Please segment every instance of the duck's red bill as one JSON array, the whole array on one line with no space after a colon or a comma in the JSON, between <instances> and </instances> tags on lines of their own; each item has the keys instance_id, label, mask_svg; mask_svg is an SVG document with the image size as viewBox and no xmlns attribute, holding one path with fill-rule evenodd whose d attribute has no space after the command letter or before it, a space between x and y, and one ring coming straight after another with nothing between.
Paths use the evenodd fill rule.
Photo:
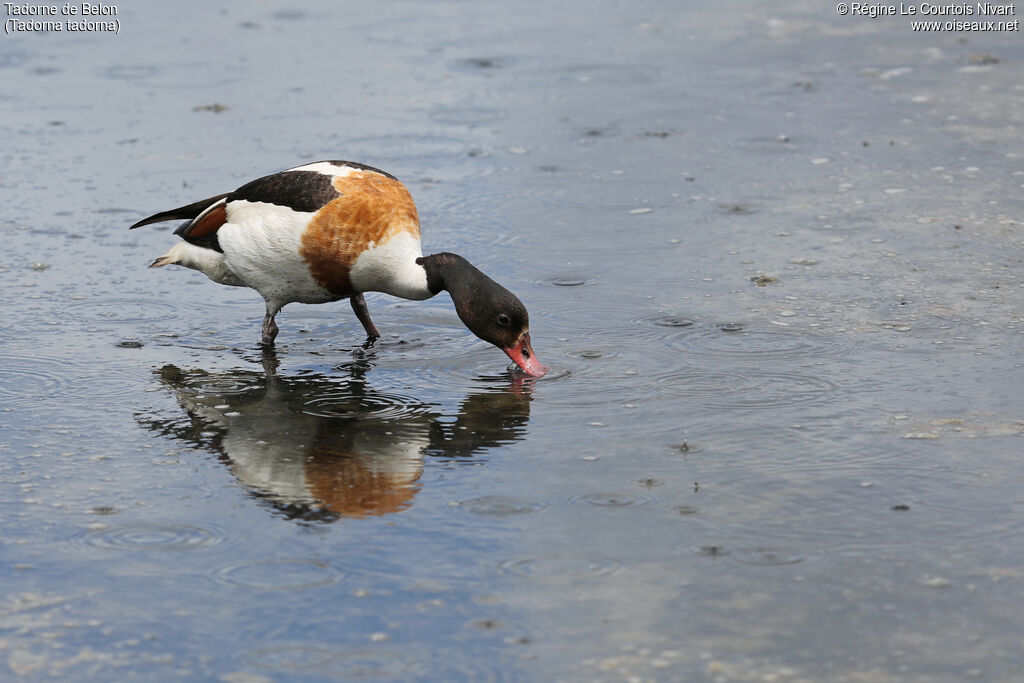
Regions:
<instances>
[{"instance_id":1,"label":"duck's red bill","mask_svg":"<svg viewBox=\"0 0 1024 683\"><path fill-rule=\"evenodd\" d=\"M526 374L533 377L540 377L548 372L548 368L540 363L533 351L530 341L530 335L527 333L521 336L516 344L503 350L518 367Z\"/></svg>"}]
</instances>

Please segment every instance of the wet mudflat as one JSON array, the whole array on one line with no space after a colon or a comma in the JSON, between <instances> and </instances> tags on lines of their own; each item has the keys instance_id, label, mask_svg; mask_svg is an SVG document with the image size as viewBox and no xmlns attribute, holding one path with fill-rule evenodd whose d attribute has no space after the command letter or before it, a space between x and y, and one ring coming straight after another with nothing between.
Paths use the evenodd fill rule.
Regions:
<instances>
[{"instance_id":1,"label":"wet mudflat","mask_svg":"<svg viewBox=\"0 0 1024 683\"><path fill-rule=\"evenodd\" d=\"M0 344L0 676L32 680L419 680L1012 681L1022 676L1024 611L1023 409L1024 46L1018 33L913 33L902 18L841 17L816 3L760 3L362 4L311 2L294 9L235 2L215 11L201 3L119 8L120 34L6 35L0 43L3 186ZM419 203L426 251L458 251L518 294L531 310L534 347L553 372L535 382L506 371L507 359L463 329L446 294L422 303L367 297L384 339L363 351L361 328L346 303L285 308L276 354L255 348L263 306L256 293L216 286L194 271L144 268L174 240L171 225L126 231L137 219L309 160L334 158L367 162L401 177Z\"/></svg>"}]
</instances>

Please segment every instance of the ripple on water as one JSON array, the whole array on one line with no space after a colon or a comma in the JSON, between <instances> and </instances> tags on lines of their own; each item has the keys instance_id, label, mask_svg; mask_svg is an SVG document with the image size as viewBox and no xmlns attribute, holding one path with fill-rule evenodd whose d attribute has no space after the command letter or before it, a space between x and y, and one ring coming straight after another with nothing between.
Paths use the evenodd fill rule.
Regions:
<instances>
[{"instance_id":1,"label":"ripple on water","mask_svg":"<svg viewBox=\"0 0 1024 683\"><path fill-rule=\"evenodd\" d=\"M722 544L716 543L702 543L692 548L693 552L702 556L714 558L724 557L731 554L731 550Z\"/></svg>"},{"instance_id":2,"label":"ripple on water","mask_svg":"<svg viewBox=\"0 0 1024 683\"><path fill-rule=\"evenodd\" d=\"M430 112L430 119L438 123L455 126L475 127L496 122L507 117L507 112L499 107L468 106L437 106Z\"/></svg>"},{"instance_id":3,"label":"ripple on water","mask_svg":"<svg viewBox=\"0 0 1024 683\"><path fill-rule=\"evenodd\" d=\"M685 398L693 398L706 407L720 409L749 410L784 407L817 403L833 399L837 394L838 387L828 380L804 374L787 372L763 372L756 370L740 373L681 369L659 375L656 380L660 393Z\"/></svg>"},{"instance_id":4,"label":"ripple on water","mask_svg":"<svg viewBox=\"0 0 1024 683\"><path fill-rule=\"evenodd\" d=\"M554 369L542 378L535 378L527 376L499 352L495 354L489 352L482 354L474 354L461 357L436 357L436 363L411 364L407 362L395 362L406 376L406 386L413 391L430 391L433 396L449 391L452 398L465 397L468 388L472 387L474 391L501 391L517 387L526 388L567 373Z\"/></svg>"},{"instance_id":5,"label":"ripple on water","mask_svg":"<svg viewBox=\"0 0 1024 683\"><path fill-rule=\"evenodd\" d=\"M830 232L852 232L869 231L877 228L877 223L875 219L869 216L850 214L844 215L825 215L819 216L817 221L807 223L810 227L816 230Z\"/></svg>"},{"instance_id":6,"label":"ripple on water","mask_svg":"<svg viewBox=\"0 0 1024 683\"><path fill-rule=\"evenodd\" d=\"M817 148L818 142L815 138L803 136L797 136L780 133L754 136L743 138L736 142L734 146L748 151L775 154L806 152Z\"/></svg>"},{"instance_id":7,"label":"ripple on water","mask_svg":"<svg viewBox=\"0 0 1024 683\"><path fill-rule=\"evenodd\" d=\"M266 645L254 648L245 655L245 661L250 666L275 672L316 675L334 680L393 680L412 681L427 680L436 681L451 680L492 681L504 680L501 671L484 668L486 664L465 653L434 649L424 652L412 647L399 647L387 644L344 647L337 646L282 643Z\"/></svg>"},{"instance_id":8,"label":"ripple on water","mask_svg":"<svg viewBox=\"0 0 1024 683\"><path fill-rule=\"evenodd\" d=\"M756 546L758 547L737 548L732 555L732 560L745 564L767 566L779 566L799 563L806 559L805 555L792 549L767 546Z\"/></svg>"},{"instance_id":9,"label":"ripple on water","mask_svg":"<svg viewBox=\"0 0 1024 683\"><path fill-rule=\"evenodd\" d=\"M430 360L464 355L483 346L479 339L464 329L453 328L457 320L446 311L438 315L432 315L430 311L416 312L417 320L405 322L401 335L386 335L375 343L374 347L367 352L367 357L382 361L400 358L404 362L422 360Z\"/></svg>"},{"instance_id":10,"label":"ripple on water","mask_svg":"<svg viewBox=\"0 0 1024 683\"><path fill-rule=\"evenodd\" d=\"M416 397L376 392L367 394L354 390L339 388L311 399L304 404L302 412L315 417L352 420L367 419L397 419L431 415L430 405L422 403Z\"/></svg>"},{"instance_id":11,"label":"ripple on water","mask_svg":"<svg viewBox=\"0 0 1024 683\"><path fill-rule=\"evenodd\" d=\"M510 496L491 495L470 499L459 503L460 508L474 514L499 517L525 514L542 511L548 507L544 502Z\"/></svg>"},{"instance_id":12,"label":"ripple on water","mask_svg":"<svg viewBox=\"0 0 1024 683\"><path fill-rule=\"evenodd\" d=\"M573 287L586 285L592 282L590 277L578 275L563 275L559 276L553 276L536 282L540 284L562 287Z\"/></svg>"},{"instance_id":13,"label":"ripple on water","mask_svg":"<svg viewBox=\"0 0 1024 683\"><path fill-rule=\"evenodd\" d=\"M211 69L205 62L191 62L173 63L165 62L159 66L138 64L115 64L99 71L100 77L149 87L184 88L190 85L201 86L223 85L238 80L242 77L242 71L237 71L232 76L226 69Z\"/></svg>"},{"instance_id":14,"label":"ripple on water","mask_svg":"<svg viewBox=\"0 0 1024 683\"><path fill-rule=\"evenodd\" d=\"M218 568L213 573L213 577L220 582L238 587L262 590L298 590L321 587L333 584L342 578L342 573L323 561L300 558L272 558L261 560L249 560Z\"/></svg>"},{"instance_id":15,"label":"ripple on water","mask_svg":"<svg viewBox=\"0 0 1024 683\"><path fill-rule=\"evenodd\" d=\"M545 403L554 407L589 408L621 403L623 398L613 392L595 391L593 381L600 381L599 377L601 370L597 367L587 368L581 363L571 368L550 366L551 369L545 376L531 380L538 388L548 386L553 390L544 394ZM595 363L592 359L586 363Z\"/></svg>"},{"instance_id":16,"label":"ripple on water","mask_svg":"<svg viewBox=\"0 0 1024 683\"><path fill-rule=\"evenodd\" d=\"M21 354L0 354L0 399L6 407L21 406L45 407L48 400L56 401L74 398L111 398L136 394L148 381L149 374L148 369L136 363L129 365L96 364L92 359L82 359L74 355L62 358Z\"/></svg>"},{"instance_id":17,"label":"ripple on water","mask_svg":"<svg viewBox=\"0 0 1024 683\"><path fill-rule=\"evenodd\" d=\"M454 60L450 63L452 68L458 70L473 73L481 73L511 67L518 61L516 58L508 56L479 56L475 57L462 58Z\"/></svg>"},{"instance_id":18,"label":"ripple on water","mask_svg":"<svg viewBox=\"0 0 1024 683\"><path fill-rule=\"evenodd\" d=\"M460 137L439 135L407 133L390 135L370 136L348 140L343 145L347 155L353 159L373 159L391 161L425 160L443 158L464 158L469 154L470 145Z\"/></svg>"},{"instance_id":19,"label":"ripple on water","mask_svg":"<svg viewBox=\"0 0 1024 683\"><path fill-rule=\"evenodd\" d=\"M14 49L7 47L0 55L0 68L20 67L31 59L32 55L28 52Z\"/></svg>"},{"instance_id":20,"label":"ripple on water","mask_svg":"<svg viewBox=\"0 0 1024 683\"><path fill-rule=\"evenodd\" d=\"M122 525L112 526L86 534L83 540L88 545L99 548L117 550L174 551L189 550L220 543L226 538L226 532L219 528L207 525L202 526L185 524L157 523L133 523Z\"/></svg>"},{"instance_id":21,"label":"ripple on water","mask_svg":"<svg viewBox=\"0 0 1024 683\"><path fill-rule=\"evenodd\" d=\"M383 680L401 678L418 673L419 662L407 651L390 648L372 648L337 649L304 645L274 645L252 649L245 658L251 666L282 672L325 673L343 680L365 678Z\"/></svg>"},{"instance_id":22,"label":"ripple on water","mask_svg":"<svg viewBox=\"0 0 1024 683\"><path fill-rule=\"evenodd\" d=\"M643 322L657 327L672 328L688 328L696 323L692 320L683 316L667 315L657 315L645 318L637 319L637 322Z\"/></svg>"},{"instance_id":23,"label":"ripple on water","mask_svg":"<svg viewBox=\"0 0 1024 683\"><path fill-rule=\"evenodd\" d=\"M597 578L616 574L622 570L622 565L610 559L566 554L551 555L519 558L504 561L498 565L499 572L525 578L544 580L577 580Z\"/></svg>"},{"instance_id":24,"label":"ripple on water","mask_svg":"<svg viewBox=\"0 0 1024 683\"><path fill-rule=\"evenodd\" d=\"M338 655L338 651L327 647L304 645L282 645L261 646L253 649L246 654L245 658L248 663L257 667L282 671L303 671L318 670L323 671Z\"/></svg>"},{"instance_id":25,"label":"ripple on water","mask_svg":"<svg viewBox=\"0 0 1024 683\"><path fill-rule=\"evenodd\" d=\"M237 395L260 389L265 386L265 378L254 373L245 375L239 374L227 374L211 375L201 374L188 378L184 383L188 390L196 394L220 396L225 395Z\"/></svg>"},{"instance_id":26,"label":"ripple on water","mask_svg":"<svg viewBox=\"0 0 1024 683\"><path fill-rule=\"evenodd\" d=\"M67 377L61 372L66 372L56 360L42 357L0 354L0 398L5 406L32 404L42 398L52 397L67 381Z\"/></svg>"},{"instance_id":27,"label":"ripple on water","mask_svg":"<svg viewBox=\"0 0 1024 683\"><path fill-rule=\"evenodd\" d=\"M746 467L728 467L722 471L731 487L737 482L752 478L776 477L781 473L797 477L805 483L810 475L880 476L879 467L891 457L884 449L873 449L863 447L873 439L868 435L855 439L837 439L833 431L822 427L812 428L777 423L749 425L712 418L707 424L691 424L687 441L682 444L676 442L668 444L669 449L683 454L696 453L708 453L715 459L743 456L756 457L758 467L753 470ZM858 458L849 458L850 449L857 449ZM765 450L765 444L771 444L771 450Z\"/></svg>"},{"instance_id":28,"label":"ripple on water","mask_svg":"<svg viewBox=\"0 0 1024 683\"><path fill-rule=\"evenodd\" d=\"M563 81L581 83L596 83L629 86L654 82L660 78L661 73L658 67L653 65L633 64L599 63L598 64L578 65L561 70L561 77Z\"/></svg>"},{"instance_id":29,"label":"ripple on water","mask_svg":"<svg viewBox=\"0 0 1024 683\"><path fill-rule=\"evenodd\" d=\"M350 364L401 368L404 372L418 366L433 370L442 365L463 366L470 373L461 376L473 376L473 370L470 366L481 359L492 359L487 369L494 371L508 361L507 357L495 348L481 341L464 327L451 309L444 309L433 306L417 306L403 303L393 305L394 317L402 320L397 332L386 332L369 350L359 347L352 349L352 359L339 364L335 369L343 369ZM334 348L334 337L328 336L327 344Z\"/></svg>"},{"instance_id":30,"label":"ripple on water","mask_svg":"<svg viewBox=\"0 0 1024 683\"><path fill-rule=\"evenodd\" d=\"M670 342L678 336L685 335L690 328L699 325L696 320L684 314L666 313L662 312L643 316L631 319L628 324L630 329L630 339L640 342L660 343L670 347Z\"/></svg>"},{"instance_id":31,"label":"ripple on water","mask_svg":"<svg viewBox=\"0 0 1024 683\"><path fill-rule=\"evenodd\" d=\"M706 557L728 557L732 560L743 564L765 566L781 566L799 563L807 559L806 555L796 550L790 548L764 545L743 547L732 547L719 543L703 543L691 547L693 552Z\"/></svg>"},{"instance_id":32,"label":"ripple on water","mask_svg":"<svg viewBox=\"0 0 1024 683\"><path fill-rule=\"evenodd\" d=\"M625 492L598 492L600 493L585 494L571 497L569 500L573 503L582 503L598 507L609 508L632 507L642 506L652 502L653 498Z\"/></svg>"},{"instance_id":33,"label":"ripple on water","mask_svg":"<svg viewBox=\"0 0 1024 683\"><path fill-rule=\"evenodd\" d=\"M97 323L101 322L112 323L144 323L173 319L179 314L176 306L165 301L146 299L130 298L132 299L107 299L76 302L68 308L72 317L83 322Z\"/></svg>"},{"instance_id":34,"label":"ripple on water","mask_svg":"<svg viewBox=\"0 0 1024 683\"><path fill-rule=\"evenodd\" d=\"M135 80L149 79L159 73L159 68L153 65L143 65L137 64L133 65L117 64L104 69L101 73L102 77L118 80L126 80L130 81Z\"/></svg>"},{"instance_id":35,"label":"ripple on water","mask_svg":"<svg viewBox=\"0 0 1024 683\"><path fill-rule=\"evenodd\" d=\"M512 184L497 187L479 182L451 183L440 188L437 195L430 197L429 204L424 208L434 214L445 216L445 226L432 233L431 241L436 244L457 243L461 253L479 252L492 254L506 246L513 253L525 249L521 233L512 229L501 218L509 209L523 202L522 191ZM483 168L475 172L484 173Z\"/></svg>"},{"instance_id":36,"label":"ripple on water","mask_svg":"<svg viewBox=\"0 0 1024 683\"><path fill-rule=\"evenodd\" d=\"M836 341L822 334L793 328L773 326L754 327L732 322L717 323L699 322L682 315L666 314L657 314L633 319L632 324L639 328L637 332L645 338L662 343L672 349L690 353L721 357L760 359L800 359L810 355L837 354L842 349Z\"/></svg>"},{"instance_id":37,"label":"ripple on water","mask_svg":"<svg viewBox=\"0 0 1024 683\"><path fill-rule=\"evenodd\" d=\"M746 386L746 381L742 376L737 374L684 368L668 372L654 377L654 381L663 388L662 393L669 393L676 397L702 399L730 394L742 391Z\"/></svg>"},{"instance_id":38,"label":"ripple on water","mask_svg":"<svg viewBox=\"0 0 1024 683\"><path fill-rule=\"evenodd\" d=\"M679 334L665 337L669 347L697 354L748 359L755 361L759 359L801 359L809 355L836 354L839 345L820 334L795 329L779 327L745 328L733 330L720 326L694 325Z\"/></svg>"}]
</instances>

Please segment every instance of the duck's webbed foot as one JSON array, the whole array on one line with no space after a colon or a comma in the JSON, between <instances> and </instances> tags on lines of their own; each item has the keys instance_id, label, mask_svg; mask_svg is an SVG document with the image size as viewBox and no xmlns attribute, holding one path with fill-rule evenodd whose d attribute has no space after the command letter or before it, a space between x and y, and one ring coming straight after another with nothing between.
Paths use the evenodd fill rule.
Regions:
<instances>
[{"instance_id":1,"label":"duck's webbed foot","mask_svg":"<svg viewBox=\"0 0 1024 683\"><path fill-rule=\"evenodd\" d=\"M380 334L373 322L371 318L364 298L362 293L357 293L350 296L350 302L353 310L367 334L367 338L363 345L363 348L370 348L376 340L380 338Z\"/></svg>"}]
</instances>

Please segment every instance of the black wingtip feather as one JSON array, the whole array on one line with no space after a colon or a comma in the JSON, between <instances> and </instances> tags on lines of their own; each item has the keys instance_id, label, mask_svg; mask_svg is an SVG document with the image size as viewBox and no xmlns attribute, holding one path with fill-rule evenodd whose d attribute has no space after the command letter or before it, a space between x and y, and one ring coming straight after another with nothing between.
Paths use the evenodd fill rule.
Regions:
<instances>
[{"instance_id":1,"label":"black wingtip feather","mask_svg":"<svg viewBox=\"0 0 1024 683\"><path fill-rule=\"evenodd\" d=\"M191 204L155 214L144 219L130 226L129 230L155 223L173 220L190 220L195 218L211 205L220 200L230 195L232 193L226 193L195 202Z\"/></svg>"}]
</instances>

